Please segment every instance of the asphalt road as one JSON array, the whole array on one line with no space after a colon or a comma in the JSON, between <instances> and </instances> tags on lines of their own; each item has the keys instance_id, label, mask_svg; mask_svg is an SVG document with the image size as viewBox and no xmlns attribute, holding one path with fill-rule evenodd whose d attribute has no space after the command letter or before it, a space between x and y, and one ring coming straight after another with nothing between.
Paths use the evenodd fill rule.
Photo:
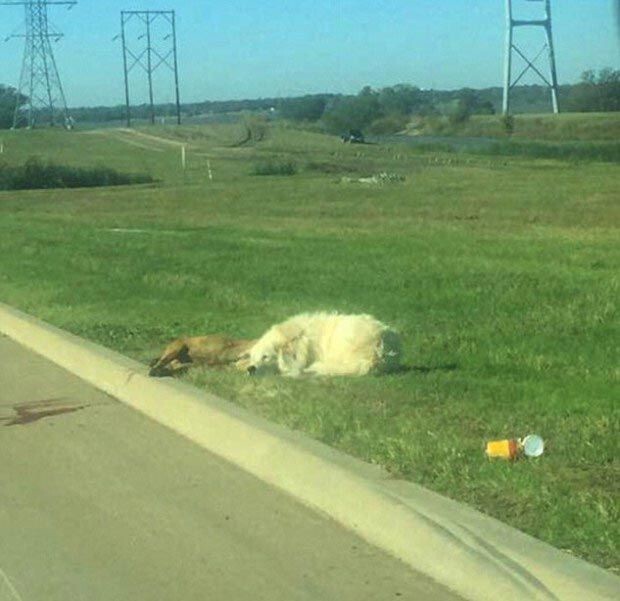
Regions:
<instances>
[{"instance_id":1,"label":"asphalt road","mask_svg":"<svg viewBox=\"0 0 620 601\"><path fill-rule=\"evenodd\" d=\"M0 601L202 601L391 600L446 601L460 598L355 536L330 520L100 392L75 377L6 338L0 336Z\"/></svg>"}]
</instances>

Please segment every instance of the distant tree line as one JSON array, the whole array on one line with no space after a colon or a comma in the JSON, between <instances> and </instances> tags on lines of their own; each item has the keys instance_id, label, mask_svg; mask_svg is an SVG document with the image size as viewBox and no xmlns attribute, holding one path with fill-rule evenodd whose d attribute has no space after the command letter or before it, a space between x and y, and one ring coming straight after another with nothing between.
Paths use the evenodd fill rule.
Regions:
<instances>
[{"instance_id":1,"label":"distant tree line","mask_svg":"<svg viewBox=\"0 0 620 601\"><path fill-rule=\"evenodd\" d=\"M297 122L313 123L330 132L341 133L353 129L379 134L396 132L404 128L414 115L423 117L444 116L453 124L465 122L471 115L501 112L502 88L496 87L477 90L469 88L447 91L422 89L413 85L401 84L379 89L366 86L357 95L319 94L290 98L271 98L187 103L182 106L183 116L192 118L250 113L273 115ZM604 69L598 72L586 71L577 84L560 86L561 110L583 112L620 110L620 70ZM511 99L514 113L532 113L549 111L549 89L541 85L515 86ZM124 104L111 107L79 107L70 110L77 123L122 122L125 118ZM12 88L0 85L0 128L10 127L18 93ZM134 119L149 119L150 107L144 104L130 107ZM156 105L157 117L173 116L177 108L172 103ZM19 101L22 105L28 99L20 95Z\"/></svg>"},{"instance_id":2,"label":"distant tree line","mask_svg":"<svg viewBox=\"0 0 620 601\"><path fill-rule=\"evenodd\" d=\"M470 88L448 91L424 90L412 85L401 84L376 90L366 86L355 96L316 96L281 100L280 104L281 116L298 121L319 121L325 130L337 133L352 129L357 129L377 134L392 133L403 129L413 116L430 117L445 116L453 126L466 121L473 115L497 113L501 111L503 90L499 87L476 90ZM620 71L605 68L597 73L590 71L585 72L578 84L561 86L560 99L564 111L588 112L598 111L607 112L620 110ZM548 112L550 104L550 92L548 87L537 85L515 87L512 94L513 112L522 113Z\"/></svg>"},{"instance_id":3,"label":"distant tree line","mask_svg":"<svg viewBox=\"0 0 620 601\"><path fill-rule=\"evenodd\" d=\"M352 130L364 130L372 134L383 134L392 133L403 129L414 115L426 116L447 115L456 122L462 121L474 114L494 114L496 110L493 102L485 96L485 90L479 91L468 88L456 91L443 91L425 90L409 84L398 85L375 90L368 86L364 87L357 95L343 96L309 96L301 98L285 99L280 101L279 110L282 117L298 121L319 121L325 130L336 133Z\"/></svg>"},{"instance_id":4,"label":"distant tree line","mask_svg":"<svg viewBox=\"0 0 620 601\"><path fill-rule=\"evenodd\" d=\"M198 115L249 112L266 111L278 104L278 99L256 99L252 100L210 101L195 103L186 103L182 105L183 115L190 117ZM112 107L99 106L95 107L79 107L71 109L71 114L77 122L89 122L93 123L115 121L122 121L126 119L126 105L117 105ZM151 114L150 105L145 104L130 106L131 117L135 119L149 119ZM157 117L176 116L176 105L172 103L165 103L154 106Z\"/></svg>"}]
</instances>

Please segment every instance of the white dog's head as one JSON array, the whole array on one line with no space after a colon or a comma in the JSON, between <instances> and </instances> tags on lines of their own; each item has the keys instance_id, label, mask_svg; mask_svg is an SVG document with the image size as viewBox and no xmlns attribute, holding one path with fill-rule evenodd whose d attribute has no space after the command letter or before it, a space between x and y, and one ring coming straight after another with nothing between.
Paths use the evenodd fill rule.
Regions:
<instances>
[{"instance_id":1,"label":"white dog's head","mask_svg":"<svg viewBox=\"0 0 620 601\"><path fill-rule=\"evenodd\" d=\"M290 340L277 331L271 330L260 339L249 351L247 355L247 371L250 375L275 371L289 375L297 375L305 365L307 357L305 338L300 335Z\"/></svg>"},{"instance_id":2,"label":"white dog's head","mask_svg":"<svg viewBox=\"0 0 620 601\"><path fill-rule=\"evenodd\" d=\"M283 337L272 329L263 336L250 348L247 354L247 372L252 375L258 372L271 371L277 367L279 352L286 342Z\"/></svg>"}]
</instances>

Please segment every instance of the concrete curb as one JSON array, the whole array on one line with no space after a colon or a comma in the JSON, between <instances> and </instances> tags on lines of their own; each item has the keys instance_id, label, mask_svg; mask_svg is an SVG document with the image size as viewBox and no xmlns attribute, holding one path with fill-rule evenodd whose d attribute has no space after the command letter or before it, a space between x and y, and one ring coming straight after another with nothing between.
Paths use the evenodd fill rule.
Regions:
<instances>
[{"instance_id":1,"label":"concrete curb","mask_svg":"<svg viewBox=\"0 0 620 601\"><path fill-rule=\"evenodd\" d=\"M618 598L620 578L597 567L575 558L484 515L414 484L392 480L383 470L354 459L301 435L270 423L218 398L181 383L149 378L143 365L102 347L65 332L0 303L0 332L57 364L121 401L205 448L326 514L357 534L468 599L597 600Z\"/></svg>"}]
</instances>

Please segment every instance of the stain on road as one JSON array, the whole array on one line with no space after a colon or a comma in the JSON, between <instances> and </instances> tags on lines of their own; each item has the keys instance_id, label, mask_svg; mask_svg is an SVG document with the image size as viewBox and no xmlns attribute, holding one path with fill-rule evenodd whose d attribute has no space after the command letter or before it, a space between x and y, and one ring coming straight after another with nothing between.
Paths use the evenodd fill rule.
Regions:
<instances>
[{"instance_id":1,"label":"stain on road","mask_svg":"<svg viewBox=\"0 0 620 601\"><path fill-rule=\"evenodd\" d=\"M6 417L0 417L0 421L4 421L4 427L20 425L24 425L35 422L42 419L61 415L78 411L85 408L87 405L78 405L65 398L55 398L35 401L13 405L14 415Z\"/></svg>"}]
</instances>

